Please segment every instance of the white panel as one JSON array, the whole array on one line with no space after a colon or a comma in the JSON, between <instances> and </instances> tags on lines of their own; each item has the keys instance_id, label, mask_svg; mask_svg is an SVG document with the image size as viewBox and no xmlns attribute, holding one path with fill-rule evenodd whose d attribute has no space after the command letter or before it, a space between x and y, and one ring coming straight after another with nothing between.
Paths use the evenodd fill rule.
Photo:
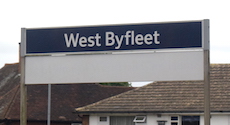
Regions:
<instances>
[{"instance_id":1,"label":"white panel","mask_svg":"<svg viewBox=\"0 0 230 125\"><path fill-rule=\"evenodd\" d=\"M99 120L101 116L99 116L97 118L97 125L111 125L109 124L110 122L110 117L108 116L102 116L103 117L107 117L107 121L101 121Z\"/></svg>"},{"instance_id":2,"label":"white panel","mask_svg":"<svg viewBox=\"0 0 230 125\"><path fill-rule=\"evenodd\" d=\"M171 121L170 123L171 119L170 118L172 117L165 115L161 115L163 116L159 117L156 115L148 115L147 118L147 125L158 125L157 122L158 121L168 121L164 124L167 125L171 125ZM140 123L139 125L141 125Z\"/></svg>"},{"instance_id":3,"label":"white panel","mask_svg":"<svg viewBox=\"0 0 230 125\"><path fill-rule=\"evenodd\" d=\"M204 125L204 116L202 114L200 117L200 125ZM213 124L212 123L212 125L213 125Z\"/></svg>"},{"instance_id":4,"label":"white panel","mask_svg":"<svg viewBox=\"0 0 230 125\"><path fill-rule=\"evenodd\" d=\"M25 84L43 84L52 83L56 84L71 83L88 83L103 82L107 82L146 81L161 81L184 80L203 80L203 51L187 51L183 52L168 52L146 53L113 54L88 55L56 56L40 56L26 57L26 80Z\"/></svg>"},{"instance_id":5,"label":"white panel","mask_svg":"<svg viewBox=\"0 0 230 125\"><path fill-rule=\"evenodd\" d=\"M90 115L89 118L89 125L98 125L98 116Z\"/></svg>"},{"instance_id":6,"label":"white panel","mask_svg":"<svg viewBox=\"0 0 230 125\"><path fill-rule=\"evenodd\" d=\"M228 116L226 115L219 115L221 116L216 115L212 115L210 122L211 122L211 125L221 125L219 124L224 125L228 125Z\"/></svg>"}]
</instances>

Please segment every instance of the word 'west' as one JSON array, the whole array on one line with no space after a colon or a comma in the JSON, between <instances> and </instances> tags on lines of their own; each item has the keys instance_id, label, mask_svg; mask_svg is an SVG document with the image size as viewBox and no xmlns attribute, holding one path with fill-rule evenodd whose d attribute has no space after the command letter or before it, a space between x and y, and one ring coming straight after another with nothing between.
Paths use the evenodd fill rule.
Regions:
<instances>
[{"instance_id":1,"label":"word 'west'","mask_svg":"<svg viewBox=\"0 0 230 125\"><path fill-rule=\"evenodd\" d=\"M67 47L92 47L96 46L99 47L103 44L106 46L114 46L115 49L120 49L123 44L123 46L136 45L141 45L145 44L148 45L157 44L155 45L160 44L159 38L160 34L159 35L158 31L154 31L153 34L144 34L146 35L139 34L135 34L135 32L133 31L125 31L127 32L123 35L117 35L113 32L111 31L107 31L109 32L105 32L105 37L103 43L101 42L102 36L101 37L99 33L97 33L94 35L86 37L84 36L80 36L80 33L72 34L74 33L69 34L69 36L66 32L64 35L66 46Z\"/></svg>"}]
</instances>

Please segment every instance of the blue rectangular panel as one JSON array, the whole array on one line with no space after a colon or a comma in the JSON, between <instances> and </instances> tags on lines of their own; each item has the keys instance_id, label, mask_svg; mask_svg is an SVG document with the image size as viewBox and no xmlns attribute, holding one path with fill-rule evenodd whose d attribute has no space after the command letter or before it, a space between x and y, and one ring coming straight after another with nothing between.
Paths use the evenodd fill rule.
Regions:
<instances>
[{"instance_id":1,"label":"blue rectangular panel","mask_svg":"<svg viewBox=\"0 0 230 125\"><path fill-rule=\"evenodd\" d=\"M26 29L26 53L29 54L47 53L70 52L83 52L104 51L127 50L152 49L157 49L180 48L196 48L202 47L202 21L197 21L193 22L166 23L143 24L102 26L75 27L61 28L37 29Z\"/></svg>"}]
</instances>

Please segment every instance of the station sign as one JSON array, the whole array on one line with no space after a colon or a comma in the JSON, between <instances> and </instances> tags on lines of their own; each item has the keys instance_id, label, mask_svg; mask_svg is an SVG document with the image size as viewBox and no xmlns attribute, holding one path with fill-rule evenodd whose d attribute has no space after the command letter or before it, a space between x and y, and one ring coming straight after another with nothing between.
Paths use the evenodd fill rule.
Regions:
<instances>
[{"instance_id":1,"label":"station sign","mask_svg":"<svg viewBox=\"0 0 230 125\"><path fill-rule=\"evenodd\" d=\"M74 27L52 28L41 28L37 29L33 28L23 28L22 31L21 56L24 60L25 69L25 84L59 84L82 83L120 82L156 81L194 80L203 80L204 76L204 50L209 49L209 20L199 20L197 21L193 21L162 23L130 24L119 25L99 26Z\"/></svg>"},{"instance_id":2,"label":"station sign","mask_svg":"<svg viewBox=\"0 0 230 125\"><path fill-rule=\"evenodd\" d=\"M180 81L203 80L205 84L205 122L210 123L209 80L210 82L209 65L209 20L198 20L196 21L172 22L149 23L143 24L130 24L97 26L46 28L22 28L20 50L21 84L21 105L21 119L22 123L26 123L26 114L25 110L26 98L24 93L26 93L24 84L30 85L33 84L61 84L84 83L122 82L162 81Z\"/></svg>"},{"instance_id":3,"label":"station sign","mask_svg":"<svg viewBox=\"0 0 230 125\"><path fill-rule=\"evenodd\" d=\"M130 50L153 49L159 49L182 48L202 48L202 21L193 21L189 22L182 22L160 23L134 24L124 25L95 26L77 27L52 28L26 29L26 54L52 53L87 52L107 51Z\"/></svg>"}]
</instances>

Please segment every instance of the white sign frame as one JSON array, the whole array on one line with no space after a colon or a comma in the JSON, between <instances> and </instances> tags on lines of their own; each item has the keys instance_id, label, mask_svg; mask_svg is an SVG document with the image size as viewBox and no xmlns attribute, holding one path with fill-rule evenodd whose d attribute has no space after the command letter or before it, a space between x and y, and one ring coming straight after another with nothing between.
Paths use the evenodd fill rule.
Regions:
<instances>
[{"instance_id":1,"label":"white sign frame","mask_svg":"<svg viewBox=\"0 0 230 125\"><path fill-rule=\"evenodd\" d=\"M137 50L109 52L108 51L100 53L72 53L74 54L66 53L62 53L44 54L46 55L39 54L25 55L26 41L26 29L22 29L22 35L21 56L25 57L25 84L58 84L81 83L114 82L123 82L146 81L163 81L186 80L203 80L204 78L203 71L204 73L204 55L203 51L209 49L209 36L207 33L209 24L209 20L202 20L202 47L200 48L167 49L163 50L142 50L144 51Z\"/></svg>"}]
</instances>

